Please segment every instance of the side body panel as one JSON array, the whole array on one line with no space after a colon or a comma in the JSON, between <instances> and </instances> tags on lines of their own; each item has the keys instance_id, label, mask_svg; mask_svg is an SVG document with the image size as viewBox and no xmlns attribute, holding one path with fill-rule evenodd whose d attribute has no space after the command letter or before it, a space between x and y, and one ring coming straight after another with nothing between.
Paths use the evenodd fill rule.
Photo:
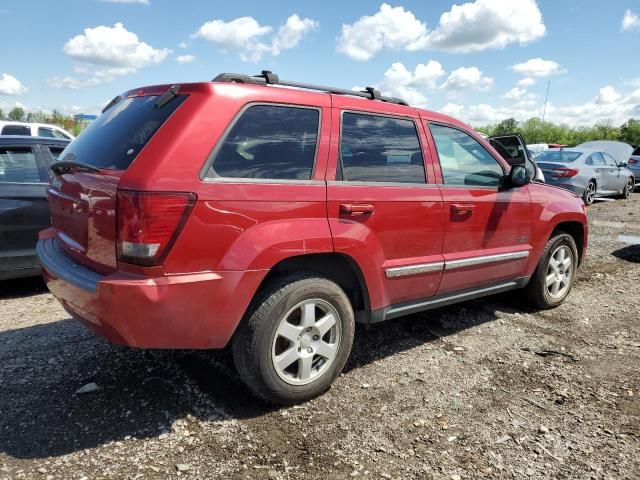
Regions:
<instances>
[{"instance_id":1,"label":"side body panel","mask_svg":"<svg viewBox=\"0 0 640 480\"><path fill-rule=\"evenodd\" d=\"M348 97L333 96L334 103L331 142L327 172L327 208L335 251L349 256L357 262L364 274L368 288L372 311L392 304L431 296L436 292L440 282L443 266L442 262L443 220L441 195L437 186L433 184L433 172L429 156L427 141L416 110L376 102L371 104L371 110L367 110L367 106ZM428 184L335 181L340 152L341 114L345 111L371 113L401 117L415 122L426 165ZM344 208L352 205L370 208L370 213L350 213Z\"/></svg>"},{"instance_id":2,"label":"side body panel","mask_svg":"<svg viewBox=\"0 0 640 480\"><path fill-rule=\"evenodd\" d=\"M49 210L46 198L47 180L47 165L39 146L35 144L16 144L15 145L3 144L3 147L31 148L36 158L41 182L37 183L4 182L0 181L0 278L12 278L37 273L38 265L35 248L38 237L38 232L49 226Z\"/></svg>"},{"instance_id":3,"label":"side body panel","mask_svg":"<svg viewBox=\"0 0 640 480\"><path fill-rule=\"evenodd\" d=\"M489 284L503 280L524 277L531 249L532 220L530 195L527 187L503 189L496 187L462 186L445 185L441 171L439 162L435 159L434 164L443 199L444 219L445 232L443 254L446 266L438 293L442 294ZM511 167L493 148L488 142L473 131L458 123L447 122L446 125L454 127L473 137L490 153L507 174ZM430 143L433 158L438 159L438 153L433 139ZM425 127L430 137L428 122L432 119L425 116Z\"/></svg>"}]
</instances>

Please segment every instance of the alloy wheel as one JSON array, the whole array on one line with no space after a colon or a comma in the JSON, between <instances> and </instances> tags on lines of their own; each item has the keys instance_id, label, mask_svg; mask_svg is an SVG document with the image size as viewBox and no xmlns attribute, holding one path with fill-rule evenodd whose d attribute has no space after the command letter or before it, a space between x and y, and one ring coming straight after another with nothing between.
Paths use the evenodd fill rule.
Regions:
<instances>
[{"instance_id":1,"label":"alloy wheel","mask_svg":"<svg viewBox=\"0 0 640 480\"><path fill-rule=\"evenodd\" d=\"M590 204L594 202L596 192L596 188L594 183L590 182L587 186L586 199L588 204Z\"/></svg>"},{"instance_id":2,"label":"alloy wheel","mask_svg":"<svg viewBox=\"0 0 640 480\"><path fill-rule=\"evenodd\" d=\"M272 347L272 361L276 372L281 379L291 385L304 385L312 382L325 373L336 358L339 348L341 337L341 324L338 312L331 304L324 300L318 299L308 299L296 305L284 315L277 328Z\"/></svg>"},{"instance_id":3,"label":"alloy wheel","mask_svg":"<svg viewBox=\"0 0 640 480\"><path fill-rule=\"evenodd\" d=\"M555 249L549 260L546 278L546 286L549 296L555 300L564 297L571 285L573 274L573 255L571 249L566 245L561 245Z\"/></svg>"}]
</instances>

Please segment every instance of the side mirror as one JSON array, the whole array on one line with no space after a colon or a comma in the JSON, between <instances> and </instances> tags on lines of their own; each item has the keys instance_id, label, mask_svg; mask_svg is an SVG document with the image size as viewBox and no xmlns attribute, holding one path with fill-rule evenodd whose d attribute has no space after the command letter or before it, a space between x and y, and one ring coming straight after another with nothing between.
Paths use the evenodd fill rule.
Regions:
<instances>
[{"instance_id":1,"label":"side mirror","mask_svg":"<svg viewBox=\"0 0 640 480\"><path fill-rule=\"evenodd\" d=\"M619 164L618 162L618 167L621 168L627 167L628 165L628 163L626 162L620 162Z\"/></svg>"},{"instance_id":2,"label":"side mirror","mask_svg":"<svg viewBox=\"0 0 640 480\"><path fill-rule=\"evenodd\" d=\"M512 187L521 187L526 185L531 182L531 178L528 170L525 165L513 165L510 172L508 176L508 185Z\"/></svg>"}]
</instances>

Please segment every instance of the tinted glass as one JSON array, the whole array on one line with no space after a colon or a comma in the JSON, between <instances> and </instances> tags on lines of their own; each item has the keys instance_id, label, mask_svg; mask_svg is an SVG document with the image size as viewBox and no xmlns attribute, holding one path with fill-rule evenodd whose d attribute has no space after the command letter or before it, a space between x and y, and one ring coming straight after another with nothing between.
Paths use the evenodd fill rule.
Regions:
<instances>
[{"instance_id":1,"label":"tinted glass","mask_svg":"<svg viewBox=\"0 0 640 480\"><path fill-rule=\"evenodd\" d=\"M549 162L566 163L570 163L574 161L580 157L583 153L572 151L563 150L559 151L545 151L538 154L535 158L536 162Z\"/></svg>"},{"instance_id":2,"label":"tinted glass","mask_svg":"<svg viewBox=\"0 0 640 480\"><path fill-rule=\"evenodd\" d=\"M41 182L40 176L36 159L33 151L29 148L20 147L14 148L0 147L0 182L37 183Z\"/></svg>"},{"instance_id":3,"label":"tinted glass","mask_svg":"<svg viewBox=\"0 0 640 480\"><path fill-rule=\"evenodd\" d=\"M97 118L81 135L70 143L65 152L65 156L70 152L76 153L75 161L82 162L100 168L124 170L131 164L141 150L172 113L182 104L186 96L180 95L160 108L155 108L159 96L147 96L127 98L123 99Z\"/></svg>"},{"instance_id":4,"label":"tinted glass","mask_svg":"<svg viewBox=\"0 0 640 480\"><path fill-rule=\"evenodd\" d=\"M50 138L55 138L68 140L70 137L59 130L47 127L38 127L38 136Z\"/></svg>"},{"instance_id":5,"label":"tinted glass","mask_svg":"<svg viewBox=\"0 0 640 480\"><path fill-rule=\"evenodd\" d=\"M63 147L48 147L48 149L50 153L54 160L58 160L60 156L64 149Z\"/></svg>"},{"instance_id":6,"label":"tinted glass","mask_svg":"<svg viewBox=\"0 0 640 480\"><path fill-rule=\"evenodd\" d=\"M387 117L344 112L342 119L342 129L340 151L342 177L344 181L386 182L401 183L425 183L425 173L422 153L414 121Z\"/></svg>"},{"instance_id":7,"label":"tinted glass","mask_svg":"<svg viewBox=\"0 0 640 480\"><path fill-rule=\"evenodd\" d=\"M600 153L594 153L587 159L586 163L587 165L598 166L603 166L606 164L605 163L604 159Z\"/></svg>"},{"instance_id":8,"label":"tinted glass","mask_svg":"<svg viewBox=\"0 0 640 480\"><path fill-rule=\"evenodd\" d=\"M38 136L42 137L53 138L57 138L54 134L54 130L50 128L40 127L38 129Z\"/></svg>"},{"instance_id":9,"label":"tinted glass","mask_svg":"<svg viewBox=\"0 0 640 480\"><path fill-rule=\"evenodd\" d=\"M498 152L510 165L523 164L525 163L525 155L518 137L514 136L509 136L507 137L493 138L489 140L490 143Z\"/></svg>"},{"instance_id":10,"label":"tinted glass","mask_svg":"<svg viewBox=\"0 0 640 480\"><path fill-rule=\"evenodd\" d=\"M617 162L608 154L604 152L602 154L603 158L604 156L605 165L609 166L613 166L617 167Z\"/></svg>"},{"instance_id":11,"label":"tinted glass","mask_svg":"<svg viewBox=\"0 0 640 480\"><path fill-rule=\"evenodd\" d=\"M27 136L31 136L31 131L30 127L26 126L16 125L5 125L2 129L1 135L12 135Z\"/></svg>"},{"instance_id":12,"label":"tinted glass","mask_svg":"<svg viewBox=\"0 0 640 480\"><path fill-rule=\"evenodd\" d=\"M638 147L633 151L632 155L635 156L640 156L640 146Z\"/></svg>"},{"instance_id":13,"label":"tinted glass","mask_svg":"<svg viewBox=\"0 0 640 480\"><path fill-rule=\"evenodd\" d=\"M290 107L271 105L254 105L245 110L234 124L216 155L208 177L272 179L310 180L314 163L319 123L319 111L315 109Z\"/></svg>"},{"instance_id":14,"label":"tinted glass","mask_svg":"<svg viewBox=\"0 0 640 480\"><path fill-rule=\"evenodd\" d=\"M491 187L499 186L504 175L503 169L496 160L482 145L469 135L457 129L440 125L432 124L430 127L438 153L444 183L450 185L481 186Z\"/></svg>"}]
</instances>

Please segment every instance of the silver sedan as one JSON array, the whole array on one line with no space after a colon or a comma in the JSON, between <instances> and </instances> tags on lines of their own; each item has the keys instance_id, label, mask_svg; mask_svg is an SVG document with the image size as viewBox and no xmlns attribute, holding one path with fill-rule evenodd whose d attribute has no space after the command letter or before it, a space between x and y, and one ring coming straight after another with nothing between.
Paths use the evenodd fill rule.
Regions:
<instances>
[{"instance_id":1,"label":"silver sedan","mask_svg":"<svg viewBox=\"0 0 640 480\"><path fill-rule=\"evenodd\" d=\"M635 182L634 174L627 166L626 161L617 162L610 154L602 150L597 150L586 148L564 148L544 151L535 157L535 161L544 174L546 183L570 190L582 197L586 205L592 204L596 197L617 196L628 199L633 190Z\"/></svg>"}]
</instances>

